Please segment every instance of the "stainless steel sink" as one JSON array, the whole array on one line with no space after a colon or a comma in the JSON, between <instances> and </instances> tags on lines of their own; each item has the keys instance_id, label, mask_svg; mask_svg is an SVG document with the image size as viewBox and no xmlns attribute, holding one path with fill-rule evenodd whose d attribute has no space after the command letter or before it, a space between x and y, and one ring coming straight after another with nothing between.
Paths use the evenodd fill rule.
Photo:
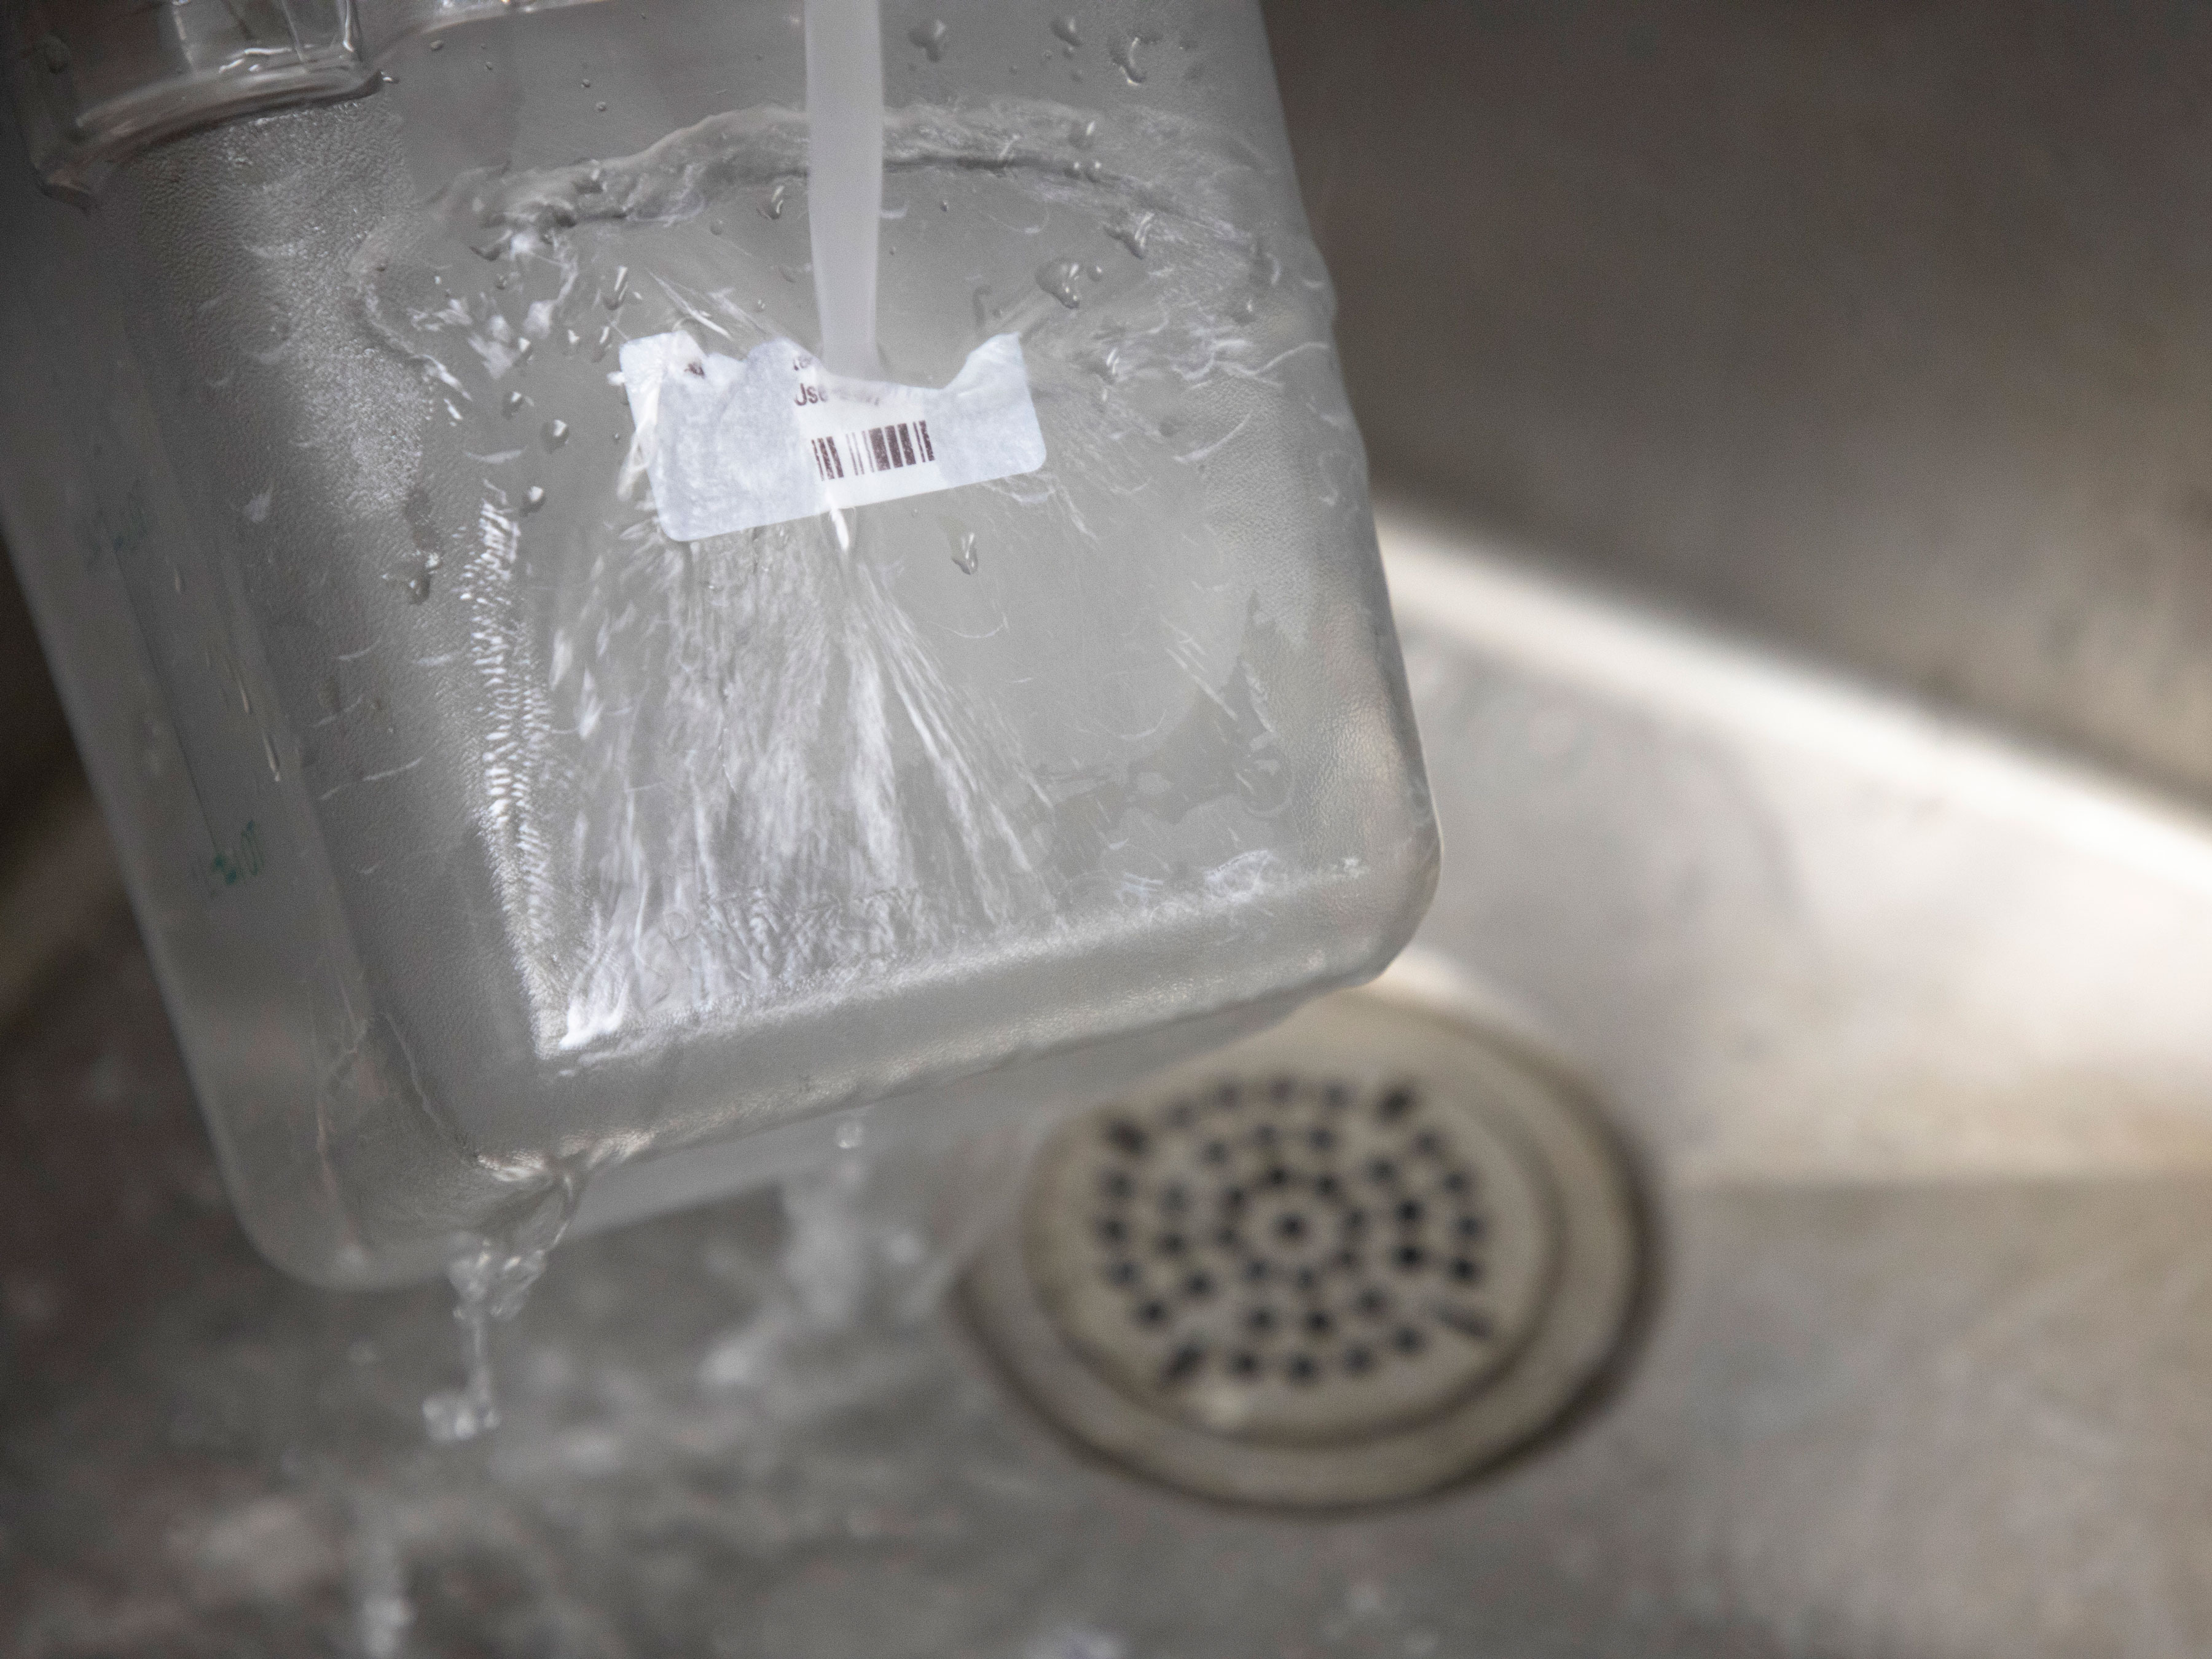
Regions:
<instances>
[{"instance_id":1,"label":"stainless steel sink","mask_svg":"<svg viewBox=\"0 0 2212 1659\"><path fill-rule=\"evenodd\" d=\"M1270 15L1316 219L1345 294L1345 357L1389 499L1382 532L1447 847L1443 890L1401 977L1578 1073L1637 1162L1649 1209L1650 1289L1638 1336L1573 1416L1501 1468L1420 1501L1312 1516L1207 1504L1079 1453L1023 1404L942 1290L1005 1164L852 1160L787 1194L734 1201L568 1246L498 1347L507 1422L487 1444L429 1447L419 1401L455 1378L443 1290L337 1298L287 1282L254 1257L228 1218L136 940L98 908L1 1040L0 1615L21 1654L982 1654L1029 1659L1274 1655L2199 1655L2212 1645L2212 563L2190 516L2212 395L2199 132L2212 35L2179 12L2124 24L2051 8L1281 3Z\"/></svg>"}]
</instances>

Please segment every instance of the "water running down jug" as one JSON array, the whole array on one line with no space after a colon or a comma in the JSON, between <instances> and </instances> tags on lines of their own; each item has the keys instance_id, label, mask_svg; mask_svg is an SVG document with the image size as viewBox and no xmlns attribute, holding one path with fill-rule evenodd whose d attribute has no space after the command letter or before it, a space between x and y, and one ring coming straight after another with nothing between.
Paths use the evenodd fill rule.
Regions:
<instances>
[{"instance_id":1,"label":"water running down jug","mask_svg":"<svg viewBox=\"0 0 2212 1659\"><path fill-rule=\"evenodd\" d=\"M1330 289L1303 222L1255 3L1123 0L1057 13L1000 0L883 7L881 136L863 177L810 158L808 31L795 2L199 0L136 10L99 0L3 0L10 132L0 136L0 517L97 787L236 1206L261 1249L287 1270L330 1285L387 1284L436 1271L463 1242L581 1190L578 1226L602 1225L764 1180L860 1135L940 1134L1113 1087L1382 967L1428 902L1437 850L1369 515L1364 460L1329 343ZM866 328L833 313L864 230L878 241ZM826 227L832 177L861 177L872 216Z\"/></svg>"}]
</instances>

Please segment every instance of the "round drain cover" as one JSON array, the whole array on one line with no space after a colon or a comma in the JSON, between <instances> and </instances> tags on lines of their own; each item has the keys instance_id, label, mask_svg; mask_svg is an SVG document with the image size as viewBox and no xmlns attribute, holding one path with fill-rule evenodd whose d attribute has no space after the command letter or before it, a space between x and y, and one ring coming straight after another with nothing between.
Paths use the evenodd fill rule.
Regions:
<instances>
[{"instance_id":1,"label":"round drain cover","mask_svg":"<svg viewBox=\"0 0 2212 1659\"><path fill-rule=\"evenodd\" d=\"M1248 1501L1316 1504L1376 1501L1434 1487L1499 1455L1539 1431L1568 1403L1611 1351L1633 1295L1634 1235L1629 1188L1605 1138L1559 1081L1454 1020L1373 991L1325 999L1275 1030L1158 1079L1143 1094L1070 1120L1040 1153L1018 1220L979 1260L968 1291L979 1325L1024 1389L1061 1426L1122 1462L1185 1488Z\"/></svg>"}]
</instances>

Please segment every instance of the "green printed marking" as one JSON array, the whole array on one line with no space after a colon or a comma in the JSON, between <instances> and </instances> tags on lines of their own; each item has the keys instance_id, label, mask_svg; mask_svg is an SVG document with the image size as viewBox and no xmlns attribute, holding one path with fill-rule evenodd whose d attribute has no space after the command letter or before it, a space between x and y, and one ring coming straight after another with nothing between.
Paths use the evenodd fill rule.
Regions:
<instances>
[{"instance_id":1,"label":"green printed marking","mask_svg":"<svg viewBox=\"0 0 2212 1659\"><path fill-rule=\"evenodd\" d=\"M257 822L249 820L231 848L216 854L210 864L210 872L218 885L227 888L260 874L266 863L258 839Z\"/></svg>"}]
</instances>

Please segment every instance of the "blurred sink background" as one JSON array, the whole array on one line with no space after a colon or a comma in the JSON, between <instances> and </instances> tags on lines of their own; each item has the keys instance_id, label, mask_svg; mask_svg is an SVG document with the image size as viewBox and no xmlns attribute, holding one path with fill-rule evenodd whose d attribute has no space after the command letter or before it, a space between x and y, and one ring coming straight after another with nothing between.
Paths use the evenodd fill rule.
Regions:
<instances>
[{"instance_id":1,"label":"blurred sink background","mask_svg":"<svg viewBox=\"0 0 2212 1659\"><path fill-rule=\"evenodd\" d=\"M487 1445L429 1447L418 1403L456 1378L445 1289L342 1299L286 1282L251 1253L231 1219L12 587L0 589L0 1626L21 1654L1006 1655L1016 1659L1275 1655L2192 1655L2212 1650L2212 12L2177 5L1273 0L1267 13L1312 218L1340 289L1342 357L1386 501L1384 538L1447 844L1445 881L1412 966L1586 1079L1638 1164L1650 1210L1649 1306L1614 1371L1555 1434L1484 1479L1413 1504L1311 1518L1209 1506L1078 1455L1010 1394L944 1290L943 1167L854 1160L789 1193L729 1202L565 1248L498 1349L509 1421Z\"/></svg>"}]
</instances>

